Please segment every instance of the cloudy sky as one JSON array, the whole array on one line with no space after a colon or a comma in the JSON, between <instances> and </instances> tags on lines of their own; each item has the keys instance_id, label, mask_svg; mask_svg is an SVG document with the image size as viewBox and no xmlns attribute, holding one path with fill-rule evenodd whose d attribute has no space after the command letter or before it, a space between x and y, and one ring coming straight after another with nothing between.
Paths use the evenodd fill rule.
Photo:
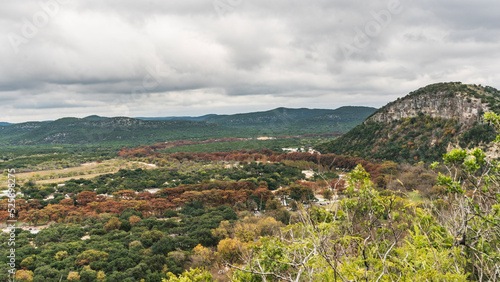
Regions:
<instances>
[{"instance_id":1,"label":"cloudy sky","mask_svg":"<svg viewBox=\"0 0 500 282\"><path fill-rule=\"evenodd\" d=\"M335 108L346 105L381 106L418 88L434 82L455 81L487 85L500 88L500 23L497 13L500 9L500 2L488 0L363 0L275 0L271 1L257 0L25 0L4 2L0 11L0 122L19 122L33 120L51 120L66 116L83 117L93 114L108 116L165 116L247 112L281 107Z\"/></svg>"}]
</instances>

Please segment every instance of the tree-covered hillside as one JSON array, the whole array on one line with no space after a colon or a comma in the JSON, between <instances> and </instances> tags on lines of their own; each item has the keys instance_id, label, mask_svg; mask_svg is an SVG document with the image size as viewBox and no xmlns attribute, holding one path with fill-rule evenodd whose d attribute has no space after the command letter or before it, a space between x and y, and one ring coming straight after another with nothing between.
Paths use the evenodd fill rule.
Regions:
<instances>
[{"instance_id":1,"label":"tree-covered hillside","mask_svg":"<svg viewBox=\"0 0 500 282\"><path fill-rule=\"evenodd\" d=\"M368 116L374 112L375 108L361 107L344 107L336 110L304 109L292 109L280 108L272 111L224 116L220 115L208 115L203 117L182 119L171 118L147 120L122 117L110 118L91 116L82 119L76 118L64 118L49 122L32 122L0 126L0 145L74 144L115 144L129 145L148 144L176 140L203 140L215 138L234 137L252 137L309 134L334 133L346 132L363 121Z\"/></svg>"},{"instance_id":2,"label":"tree-covered hillside","mask_svg":"<svg viewBox=\"0 0 500 282\"><path fill-rule=\"evenodd\" d=\"M25 145L48 144L77 144L120 143L124 145L133 144L146 144L170 140L189 139L195 140L230 136L233 135L237 137L251 136L252 132L219 126L213 123L175 120L169 121L147 121L123 117L111 118L102 118L90 117L81 119L75 118L64 118L48 123L24 123L0 127L0 141L2 145Z\"/></svg>"},{"instance_id":3,"label":"tree-covered hillside","mask_svg":"<svg viewBox=\"0 0 500 282\"><path fill-rule=\"evenodd\" d=\"M231 115L219 115L208 117L205 121L214 123L225 126L240 128L247 128L265 131L275 132L279 134L283 134L290 133L295 134L314 133L337 132L345 132L361 122L377 109L368 107L342 107L334 110L316 109L300 109L278 108L270 111Z\"/></svg>"},{"instance_id":4,"label":"tree-covered hillside","mask_svg":"<svg viewBox=\"0 0 500 282\"><path fill-rule=\"evenodd\" d=\"M484 145L492 141L495 135L493 128L481 120L482 113L496 108L500 101L500 92L492 87L486 87L456 83L439 83L424 87L402 98L388 104L377 111L364 122L336 140L317 146L318 150L325 153L348 154L370 159L391 160L402 162L414 162L421 161L430 162L438 160L452 146L470 147Z\"/></svg>"}]
</instances>

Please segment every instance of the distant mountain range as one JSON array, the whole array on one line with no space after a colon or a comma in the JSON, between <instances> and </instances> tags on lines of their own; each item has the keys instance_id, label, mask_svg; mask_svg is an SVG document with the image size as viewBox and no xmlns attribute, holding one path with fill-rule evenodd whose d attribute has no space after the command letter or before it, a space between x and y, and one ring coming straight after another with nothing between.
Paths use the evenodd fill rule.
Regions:
<instances>
[{"instance_id":1,"label":"distant mountain range","mask_svg":"<svg viewBox=\"0 0 500 282\"><path fill-rule=\"evenodd\" d=\"M179 120L198 121L203 121L208 118L214 116L218 116L215 114L207 114L209 115L197 116L199 117L184 116L180 116L160 117L136 117L136 119L147 120Z\"/></svg>"},{"instance_id":2,"label":"distant mountain range","mask_svg":"<svg viewBox=\"0 0 500 282\"><path fill-rule=\"evenodd\" d=\"M482 121L483 114L489 111L500 112L500 91L492 87L487 86L463 84L458 82L432 84L419 89L379 109L365 121L341 137L328 143L317 146L317 149L324 153L330 153L356 155L367 159L392 160L401 162L432 161L441 160L443 154L452 148L458 147L467 148L486 145L495 139L496 133L492 127Z\"/></svg>"},{"instance_id":3,"label":"distant mountain range","mask_svg":"<svg viewBox=\"0 0 500 282\"><path fill-rule=\"evenodd\" d=\"M376 108L364 107L343 107L335 110L315 109L298 109L280 108L269 111L230 115L207 115L199 117L130 118L126 117L107 118L94 115L84 118L64 118L49 122L32 122L4 125L0 125L0 145L60 144L97 144L101 143L130 144L147 144L175 140L198 140L227 137L248 137L330 133L339 132L345 132L359 124L367 117L375 112Z\"/></svg>"},{"instance_id":4,"label":"distant mountain range","mask_svg":"<svg viewBox=\"0 0 500 282\"><path fill-rule=\"evenodd\" d=\"M368 107L362 107L346 106L334 110L328 109L310 109L304 108L296 109L286 108L282 107L267 111L256 112L228 115L222 115L212 114L196 117L180 117L146 118L137 118L144 120L178 120L203 121L229 127L262 129L281 130L285 129L293 131L300 128L306 131L317 131L322 133L330 131L344 132L349 129L360 123L361 117L370 115L376 111L376 108Z\"/></svg>"}]
</instances>

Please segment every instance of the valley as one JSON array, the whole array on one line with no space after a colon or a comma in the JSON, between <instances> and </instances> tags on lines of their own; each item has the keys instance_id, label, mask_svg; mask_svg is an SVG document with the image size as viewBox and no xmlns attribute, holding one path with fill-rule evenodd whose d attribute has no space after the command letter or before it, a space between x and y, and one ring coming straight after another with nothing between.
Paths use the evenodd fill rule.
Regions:
<instances>
[{"instance_id":1,"label":"valley","mask_svg":"<svg viewBox=\"0 0 500 282\"><path fill-rule=\"evenodd\" d=\"M453 82L428 85L378 109L363 107L344 107L334 110L278 108L274 110L247 114L152 118L104 117L64 118L53 121L0 125L1 185L0 222L16 219L14 232L4 224L0 240L0 280L8 279L8 238L15 235L17 278L21 281L312 281L398 280L465 281L487 277L494 280L499 266L499 164L494 155L500 120L495 113L500 95L496 89Z\"/></svg>"}]
</instances>

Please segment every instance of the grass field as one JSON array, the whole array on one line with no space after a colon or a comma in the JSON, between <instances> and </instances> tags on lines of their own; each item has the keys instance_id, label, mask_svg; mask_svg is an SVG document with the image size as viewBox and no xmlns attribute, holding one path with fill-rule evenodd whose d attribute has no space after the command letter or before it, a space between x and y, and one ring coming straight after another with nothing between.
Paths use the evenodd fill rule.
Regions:
<instances>
[{"instance_id":1,"label":"grass field","mask_svg":"<svg viewBox=\"0 0 500 282\"><path fill-rule=\"evenodd\" d=\"M79 166L75 167L51 170L45 170L33 172L19 173L15 174L17 183L20 184L32 178L37 184L56 183L60 183L75 178L80 178L89 179L104 174L117 172L120 169L135 169L140 168L147 169L154 168L155 166L143 163L135 162L129 162L125 160L115 159L108 160L98 163L97 162L85 163ZM7 176L5 173L0 176L0 188L6 189L7 185Z\"/></svg>"}]
</instances>

